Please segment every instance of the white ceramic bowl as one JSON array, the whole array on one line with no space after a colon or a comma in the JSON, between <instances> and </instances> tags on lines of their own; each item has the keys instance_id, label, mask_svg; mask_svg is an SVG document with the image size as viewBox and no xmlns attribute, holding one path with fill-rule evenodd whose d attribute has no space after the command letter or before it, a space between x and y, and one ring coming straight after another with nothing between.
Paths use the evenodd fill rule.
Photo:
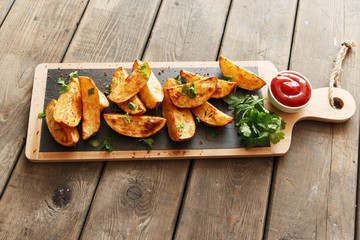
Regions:
<instances>
[{"instance_id":1,"label":"white ceramic bowl","mask_svg":"<svg viewBox=\"0 0 360 240\"><path fill-rule=\"evenodd\" d=\"M311 84L309 80L303 75L297 72L293 71L282 71L278 73L273 77L268 85L268 93L271 104L275 107L281 111L289 113L293 113L298 111L307 106L311 100L313 93L312 85ZM271 88L271 84L272 80L278 75L283 73L291 73L300 77L306 80L308 83L310 87L311 92L310 99L303 105L297 107L293 107L287 106L279 102L273 95Z\"/></svg>"}]
</instances>

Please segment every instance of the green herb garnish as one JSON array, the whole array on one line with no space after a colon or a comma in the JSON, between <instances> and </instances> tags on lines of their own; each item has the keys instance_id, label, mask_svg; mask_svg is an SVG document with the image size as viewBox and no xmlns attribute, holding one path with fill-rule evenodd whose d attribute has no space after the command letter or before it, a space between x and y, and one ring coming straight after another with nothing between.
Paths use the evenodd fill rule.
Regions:
<instances>
[{"instance_id":1,"label":"green herb garnish","mask_svg":"<svg viewBox=\"0 0 360 240\"><path fill-rule=\"evenodd\" d=\"M233 76L227 75L226 74L223 78L223 80L227 81L231 81L233 78Z\"/></svg>"},{"instance_id":2,"label":"green herb garnish","mask_svg":"<svg viewBox=\"0 0 360 240\"><path fill-rule=\"evenodd\" d=\"M108 152L112 152L113 148L113 147L112 143L116 140L116 136L114 135L110 135L106 137L105 137L103 142L100 148L101 150L105 148Z\"/></svg>"},{"instance_id":3,"label":"green herb garnish","mask_svg":"<svg viewBox=\"0 0 360 240\"><path fill-rule=\"evenodd\" d=\"M141 139L138 141L142 141L142 142L145 146L147 150L151 150L152 148L153 140L152 138L148 138L146 139Z\"/></svg>"},{"instance_id":4,"label":"green herb garnish","mask_svg":"<svg viewBox=\"0 0 360 240\"><path fill-rule=\"evenodd\" d=\"M61 93L66 93L70 88L71 87L65 84L62 84L62 87L59 91L59 93L63 94Z\"/></svg>"},{"instance_id":5,"label":"green herb garnish","mask_svg":"<svg viewBox=\"0 0 360 240\"><path fill-rule=\"evenodd\" d=\"M127 112L124 116L124 120L126 123L130 123L130 120L129 115Z\"/></svg>"},{"instance_id":6,"label":"green herb garnish","mask_svg":"<svg viewBox=\"0 0 360 240\"><path fill-rule=\"evenodd\" d=\"M183 85L182 90L183 91L181 91L183 95L188 97L192 99L196 97L198 94L197 92L196 94L195 88L194 81L192 81L189 86L186 84Z\"/></svg>"},{"instance_id":7,"label":"green herb garnish","mask_svg":"<svg viewBox=\"0 0 360 240\"><path fill-rule=\"evenodd\" d=\"M65 84L65 80L64 79L60 77L60 78L57 79L57 83L62 85Z\"/></svg>"},{"instance_id":8,"label":"green herb garnish","mask_svg":"<svg viewBox=\"0 0 360 240\"><path fill-rule=\"evenodd\" d=\"M181 76L179 75L181 74L178 75L175 77L174 78L180 85L185 84L187 83L186 78Z\"/></svg>"},{"instance_id":9,"label":"green herb garnish","mask_svg":"<svg viewBox=\"0 0 360 240\"><path fill-rule=\"evenodd\" d=\"M43 112L42 112L38 114L38 118L41 119L43 119L45 117L45 113Z\"/></svg>"},{"instance_id":10,"label":"green herb garnish","mask_svg":"<svg viewBox=\"0 0 360 240\"><path fill-rule=\"evenodd\" d=\"M132 110L135 110L136 109L136 105L130 101L129 101L127 105L128 108Z\"/></svg>"},{"instance_id":11,"label":"green herb garnish","mask_svg":"<svg viewBox=\"0 0 360 240\"><path fill-rule=\"evenodd\" d=\"M111 85L113 84L110 83L107 85L106 86L104 93L108 95L109 93L110 95L111 89Z\"/></svg>"},{"instance_id":12,"label":"green herb garnish","mask_svg":"<svg viewBox=\"0 0 360 240\"><path fill-rule=\"evenodd\" d=\"M253 147L255 146L268 144L270 141L274 144L278 143L280 140L284 139L284 133L280 130L285 128L285 124L283 119L279 115L264 108L262 104L264 99L259 96L255 95L250 96L245 94L241 94L237 96L235 95L229 95L223 99L224 101L229 104L228 108L236 110L234 114L237 121L238 132L242 138L245 142L247 148Z\"/></svg>"},{"instance_id":13,"label":"green herb garnish","mask_svg":"<svg viewBox=\"0 0 360 240\"><path fill-rule=\"evenodd\" d=\"M88 141L91 146L94 147L98 147L99 145L99 143L97 139L92 139Z\"/></svg>"},{"instance_id":14,"label":"green herb garnish","mask_svg":"<svg viewBox=\"0 0 360 240\"><path fill-rule=\"evenodd\" d=\"M75 72L71 72L69 75L69 81L73 78L77 78L78 76L78 71L73 71Z\"/></svg>"},{"instance_id":15,"label":"green herb garnish","mask_svg":"<svg viewBox=\"0 0 360 240\"><path fill-rule=\"evenodd\" d=\"M144 78L149 78L149 75L146 64L144 63L138 67L139 72L141 73Z\"/></svg>"},{"instance_id":16,"label":"green herb garnish","mask_svg":"<svg viewBox=\"0 0 360 240\"><path fill-rule=\"evenodd\" d=\"M90 96L94 94L95 90L94 88L90 88L89 90L88 88L88 96Z\"/></svg>"},{"instance_id":17,"label":"green herb garnish","mask_svg":"<svg viewBox=\"0 0 360 240\"><path fill-rule=\"evenodd\" d=\"M197 117L195 117L196 122L200 123L200 119Z\"/></svg>"},{"instance_id":18,"label":"green herb garnish","mask_svg":"<svg viewBox=\"0 0 360 240\"><path fill-rule=\"evenodd\" d=\"M213 116L213 114L212 112L209 116L209 118Z\"/></svg>"},{"instance_id":19,"label":"green herb garnish","mask_svg":"<svg viewBox=\"0 0 360 240\"><path fill-rule=\"evenodd\" d=\"M178 132L182 132L184 129L184 124L182 123L176 126L178 130Z\"/></svg>"}]
</instances>

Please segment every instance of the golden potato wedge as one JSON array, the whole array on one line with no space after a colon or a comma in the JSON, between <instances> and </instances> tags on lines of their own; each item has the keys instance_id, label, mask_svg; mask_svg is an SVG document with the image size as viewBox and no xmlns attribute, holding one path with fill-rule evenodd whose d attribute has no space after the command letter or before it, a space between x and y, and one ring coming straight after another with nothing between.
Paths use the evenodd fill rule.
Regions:
<instances>
[{"instance_id":1,"label":"golden potato wedge","mask_svg":"<svg viewBox=\"0 0 360 240\"><path fill-rule=\"evenodd\" d=\"M71 127L76 127L79 123L81 119L82 115L82 104L80 91L79 86L76 79L72 79L68 85L69 88L67 92L60 94L57 102L55 107L53 117L56 122L64 124Z\"/></svg>"},{"instance_id":2,"label":"golden potato wedge","mask_svg":"<svg viewBox=\"0 0 360 240\"><path fill-rule=\"evenodd\" d=\"M96 86L92 79L86 77L78 76L81 92L83 108L82 134L82 138L85 140L89 139L92 136L97 133L100 127L100 102L99 91L97 91Z\"/></svg>"},{"instance_id":3,"label":"golden potato wedge","mask_svg":"<svg viewBox=\"0 0 360 240\"><path fill-rule=\"evenodd\" d=\"M149 79L151 74L151 70L147 62L137 68L129 75L124 79L124 77L126 71L121 67L116 70L113 75L113 79L115 78L119 78L117 82L116 86L111 88L111 92L108 96L108 99L116 103L124 102L128 100L140 91Z\"/></svg>"},{"instance_id":4,"label":"golden potato wedge","mask_svg":"<svg viewBox=\"0 0 360 240\"><path fill-rule=\"evenodd\" d=\"M174 105L171 101L168 95L167 89L170 87L176 86L179 84L173 79L168 78L164 85L164 97L162 105L162 116L167 119L166 124L168 129L168 133L170 137L173 141L185 141L190 139L194 136L196 127L194 119L189 108L179 108Z\"/></svg>"},{"instance_id":5,"label":"golden potato wedge","mask_svg":"<svg viewBox=\"0 0 360 240\"><path fill-rule=\"evenodd\" d=\"M151 116L127 116L127 119L124 114L103 113L103 116L108 125L115 131L120 134L123 135L138 138L145 138L150 136L156 133L162 129L166 123L166 119L161 117Z\"/></svg>"},{"instance_id":6,"label":"golden potato wedge","mask_svg":"<svg viewBox=\"0 0 360 240\"><path fill-rule=\"evenodd\" d=\"M229 95L232 90L236 87L236 83L234 82L230 82L223 80L218 79L216 89L211 98L223 98L228 95Z\"/></svg>"},{"instance_id":7,"label":"golden potato wedge","mask_svg":"<svg viewBox=\"0 0 360 240\"><path fill-rule=\"evenodd\" d=\"M99 96L100 108L100 112L102 112L105 108L109 107L109 102L105 95L98 89L97 88Z\"/></svg>"},{"instance_id":8,"label":"golden potato wedge","mask_svg":"<svg viewBox=\"0 0 360 240\"><path fill-rule=\"evenodd\" d=\"M225 81L220 79L218 79L216 89L211 98L223 98L229 94L236 85L236 83L232 82ZM185 70L181 70L180 72L180 76L185 78L188 83L193 82L191 81L196 81L208 78L206 77L189 72Z\"/></svg>"},{"instance_id":9,"label":"golden potato wedge","mask_svg":"<svg viewBox=\"0 0 360 240\"><path fill-rule=\"evenodd\" d=\"M206 102L212 95L216 89L217 79L216 77L209 77L209 78L197 81L194 82L194 88L196 93L197 93L196 97L192 98L186 95L183 95L182 90L185 85L189 88L191 88L191 83L189 83L182 85L171 87L167 89L170 98L174 105L175 105L180 108L191 108L199 106Z\"/></svg>"},{"instance_id":10,"label":"golden potato wedge","mask_svg":"<svg viewBox=\"0 0 360 240\"><path fill-rule=\"evenodd\" d=\"M139 96L141 100L147 108L152 109L160 105L163 100L164 96L164 93L160 83L153 72L151 72L149 80L147 82L139 92ZM133 71L138 68L141 64L144 64L140 61L136 59L135 61L132 68Z\"/></svg>"},{"instance_id":11,"label":"golden potato wedge","mask_svg":"<svg viewBox=\"0 0 360 240\"><path fill-rule=\"evenodd\" d=\"M79 133L76 127L70 127L60 123L56 122L53 117L54 109L56 105L57 101L53 99L47 104L45 112L45 117L46 123L50 133L56 142L66 147L75 146L79 139Z\"/></svg>"},{"instance_id":12,"label":"golden potato wedge","mask_svg":"<svg viewBox=\"0 0 360 240\"><path fill-rule=\"evenodd\" d=\"M206 102L200 106L191 109L192 113L197 117L201 120L200 121L207 125L212 126L224 126L232 122L233 122L233 117L231 117L219 110L211 104L208 102Z\"/></svg>"},{"instance_id":13,"label":"golden potato wedge","mask_svg":"<svg viewBox=\"0 0 360 240\"><path fill-rule=\"evenodd\" d=\"M219 62L220 68L224 76L230 76L234 78L230 81L236 82L238 87L248 90L253 91L251 90L256 90L261 88L267 83L259 77L253 73L245 69L238 66L229 60L222 56L219 57Z\"/></svg>"},{"instance_id":14,"label":"golden potato wedge","mask_svg":"<svg viewBox=\"0 0 360 240\"><path fill-rule=\"evenodd\" d=\"M130 99L126 101L121 103L117 103L117 104L123 111L128 113L131 115L141 115L146 112L146 108L144 104L142 102L138 96L139 95L134 95L134 96L130 98ZM129 106L129 102L133 103L135 105L135 109L132 109L127 106Z\"/></svg>"}]
</instances>

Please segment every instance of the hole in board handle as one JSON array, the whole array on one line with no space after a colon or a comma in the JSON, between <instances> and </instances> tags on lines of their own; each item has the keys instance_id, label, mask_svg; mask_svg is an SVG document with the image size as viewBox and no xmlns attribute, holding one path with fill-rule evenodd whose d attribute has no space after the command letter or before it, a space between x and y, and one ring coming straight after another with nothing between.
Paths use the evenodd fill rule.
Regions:
<instances>
[{"instance_id":1,"label":"hole in board handle","mask_svg":"<svg viewBox=\"0 0 360 240\"><path fill-rule=\"evenodd\" d=\"M344 107L344 103L342 99L337 97L336 97L332 100L334 100L334 104L335 108L340 110L341 109Z\"/></svg>"}]
</instances>

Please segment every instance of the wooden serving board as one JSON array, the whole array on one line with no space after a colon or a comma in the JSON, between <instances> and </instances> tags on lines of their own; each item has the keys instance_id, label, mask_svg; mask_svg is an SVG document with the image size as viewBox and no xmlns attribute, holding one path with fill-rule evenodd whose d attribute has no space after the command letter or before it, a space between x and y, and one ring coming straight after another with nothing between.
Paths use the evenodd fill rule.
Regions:
<instances>
[{"instance_id":1,"label":"wooden serving board","mask_svg":"<svg viewBox=\"0 0 360 240\"><path fill-rule=\"evenodd\" d=\"M288 114L277 111L286 122L285 139L276 144L246 149L244 144L237 132L236 122L220 128L209 127L200 123L196 124L197 129L194 137L186 142L174 143L168 136L166 127L152 137L154 141L153 150L148 151L138 139L122 136L110 129L102 119L100 131L93 138L101 143L106 136L115 135L117 139L113 142L114 147L112 152L101 150L100 146L95 148L81 138L76 147L65 148L54 141L49 133L44 119L38 119L38 114L45 111L45 107L50 100L58 98L60 86L56 82L58 77L66 78L70 72L77 70L80 75L91 76L100 90L104 91L106 85L111 82L113 71L120 66L130 70L133 63L47 63L38 65L35 71L34 85L29 120L26 149L26 156L30 161L39 162L109 161L132 160L194 158L216 158L274 156L284 155L290 147L292 135L292 130L296 122L303 120L312 120L337 123L347 121L354 113L356 108L354 99L348 92L342 89L334 89L334 95L337 102L341 105L341 109L333 109L330 105L328 99L328 88L315 89L311 101L307 107L296 113ZM149 62L150 66L162 85L168 77L174 77L179 74L180 68L206 75L214 75L220 78L222 77L218 62ZM268 61L243 61L235 63L254 72L268 83L278 72L274 65ZM233 112L227 109L227 104L221 99L211 99L210 102L229 115L233 116ZM154 115L161 116L161 105L153 110L149 110L143 115ZM268 97L268 85L252 93ZM117 112L116 106L112 103L105 112ZM266 98L264 106L269 109L273 107Z\"/></svg>"}]
</instances>

